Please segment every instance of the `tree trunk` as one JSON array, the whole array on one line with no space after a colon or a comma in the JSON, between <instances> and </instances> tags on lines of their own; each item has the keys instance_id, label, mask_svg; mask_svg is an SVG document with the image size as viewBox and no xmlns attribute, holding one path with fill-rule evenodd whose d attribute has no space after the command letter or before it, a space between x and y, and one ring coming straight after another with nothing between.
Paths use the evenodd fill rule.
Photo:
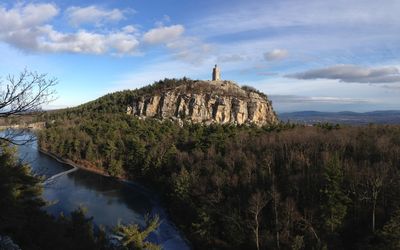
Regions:
<instances>
[{"instance_id":1,"label":"tree trunk","mask_svg":"<svg viewBox=\"0 0 400 250\"><path fill-rule=\"evenodd\" d=\"M280 249L280 236L278 226L279 221L278 220L278 214L276 202L274 199L274 204L275 218L275 222L276 234L276 238L277 248Z\"/></svg>"},{"instance_id":2,"label":"tree trunk","mask_svg":"<svg viewBox=\"0 0 400 250\"><path fill-rule=\"evenodd\" d=\"M276 237L276 241L277 249L280 249L280 237L278 225L279 223L278 213L277 206L278 195L275 184L274 177L273 178L272 188L273 196L272 194L273 199L274 209L275 223Z\"/></svg>"},{"instance_id":3,"label":"tree trunk","mask_svg":"<svg viewBox=\"0 0 400 250\"><path fill-rule=\"evenodd\" d=\"M258 218L258 214L255 215L255 219L256 225L255 230L256 246L257 250L259 250L260 249L259 244L259 227Z\"/></svg>"},{"instance_id":4,"label":"tree trunk","mask_svg":"<svg viewBox=\"0 0 400 250\"><path fill-rule=\"evenodd\" d=\"M373 202L372 219L372 232L375 232L375 222L376 218L375 220L376 214L376 207L378 196L379 191L378 189L374 189L373 192L372 199L373 197Z\"/></svg>"},{"instance_id":5,"label":"tree trunk","mask_svg":"<svg viewBox=\"0 0 400 250\"><path fill-rule=\"evenodd\" d=\"M375 232L375 221L376 205L376 199L374 199L373 204L372 220L372 232Z\"/></svg>"}]
</instances>

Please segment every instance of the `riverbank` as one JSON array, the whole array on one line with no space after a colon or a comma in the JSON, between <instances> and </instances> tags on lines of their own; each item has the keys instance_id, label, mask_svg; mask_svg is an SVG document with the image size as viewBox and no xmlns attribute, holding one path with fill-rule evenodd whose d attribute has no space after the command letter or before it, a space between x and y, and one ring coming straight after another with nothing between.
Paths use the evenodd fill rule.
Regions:
<instances>
[{"instance_id":1,"label":"riverbank","mask_svg":"<svg viewBox=\"0 0 400 250\"><path fill-rule=\"evenodd\" d=\"M38 148L39 152L48 156L63 164L71 166L72 168L76 168L79 169L93 173L106 177L114 179L117 181L121 182L133 187L143 193L149 196L154 204L159 204L160 202L160 198L159 194L146 187L146 186L140 183L138 183L121 176L118 177L112 176L105 171L100 169L86 167L71 160L58 156L55 154L45 150Z\"/></svg>"},{"instance_id":2,"label":"riverbank","mask_svg":"<svg viewBox=\"0 0 400 250\"><path fill-rule=\"evenodd\" d=\"M146 196L153 208L150 214L160 216L160 218L164 218L163 220L164 222L161 226L160 231L167 231L172 232L175 234L179 235L179 237L189 249L193 247L183 231L178 227L172 223L168 222L170 221L172 222L170 214L168 213L168 209L164 209L164 207L168 207L163 203L159 194L153 190L148 188L140 183L124 178L116 178L110 175L104 171L88 168L71 160L60 157L52 153L42 149L38 148L38 151L43 154L50 157L60 163L89 172L112 179L133 189Z\"/></svg>"},{"instance_id":3,"label":"riverbank","mask_svg":"<svg viewBox=\"0 0 400 250\"><path fill-rule=\"evenodd\" d=\"M59 162L70 166L74 168L82 169L86 171L92 172L106 177L111 177L115 178L107 173L106 171L98 169L85 167L86 166L77 163L71 160L58 156L53 153L49 152L49 151L38 148L39 152L51 157ZM121 177L119 177L115 179L117 179L122 181L126 180Z\"/></svg>"},{"instance_id":4,"label":"riverbank","mask_svg":"<svg viewBox=\"0 0 400 250\"><path fill-rule=\"evenodd\" d=\"M32 123L14 124L0 125L0 130L11 129L24 129L33 130L35 131L44 129L46 126L46 122L36 122Z\"/></svg>"},{"instance_id":5,"label":"riverbank","mask_svg":"<svg viewBox=\"0 0 400 250\"><path fill-rule=\"evenodd\" d=\"M125 224L132 224L145 225L146 214L152 215L159 215L161 224L155 233L150 236L150 241L161 245L165 250L186 250L191 248L184 234L174 225L167 212L151 190L145 188L138 183L131 181L121 181L118 179L110 177L106 174L100 174L96 171L89 171L76 162L60 157L53 153L43 150L39 150L37 141L32 143L20 146L19 150L20 158L29 161L31 168L35 173L53 177L48 184L44 183L42 198L46 201L51 202L43 209L50 215L57 217L62 213L68 215L79 207L85 207L87 217L92 218L95 227L102 226L109 232L120 222ZM73 173L68 172L77 167L81 167Z\"/></svg>"},{"instance_id":6,"label":"riverbank","mask_svg":"<svg viewBox=\"0 0 400 250\"><path fill-rule=\"evenodd\" d=\"M48 156L54 159L63 164L71 166L73 168L81 169L85 171L91 172L102 176L114 179L117 181L121 182L134 187L135 189L139 189L142 193L146 194L153 198L155 202L159 203L160 199L158 194L152 191L143 185L133 181L121 176L117 177L109 175L106 171L98 169L86 167L71 160L55 155L55 154L45 150L38 148L39 152Z\"/></svg>"}]
</instances>

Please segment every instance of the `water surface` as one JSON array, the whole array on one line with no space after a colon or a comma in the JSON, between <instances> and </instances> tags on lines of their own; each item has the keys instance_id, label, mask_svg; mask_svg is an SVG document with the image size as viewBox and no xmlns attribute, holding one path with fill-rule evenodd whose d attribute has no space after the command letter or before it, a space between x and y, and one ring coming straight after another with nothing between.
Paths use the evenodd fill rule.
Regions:
<instances>
[{"instance_id":1,"label":"water surface","mask_svg":"<svg viewBox=\"0 0 400 250\"><path fill-rule=\"evenodd\" d=\"M113 179L79 169L79 170L66 174L58 176L44 186L43 196L45 200L50 201L50 205L46 207L46 210L53 215L59 215L61 212L67 215L81 206L87 208L87 216L92 217L95 224L111 228L120 222L125 223L133 223L144 225L144 219L146 214L154 215L158 214L162 223L157 231L150 236L151 241L161 244L164 249L189 249L189 246L180 233L170 221L154 195L137 185L118 181ZM64 164L38 151L36 141L19 147L19 155L22 160L30 164L34 173L45 176L47 178L71 169L69 165Z\"/></svg>"}]
</instances>

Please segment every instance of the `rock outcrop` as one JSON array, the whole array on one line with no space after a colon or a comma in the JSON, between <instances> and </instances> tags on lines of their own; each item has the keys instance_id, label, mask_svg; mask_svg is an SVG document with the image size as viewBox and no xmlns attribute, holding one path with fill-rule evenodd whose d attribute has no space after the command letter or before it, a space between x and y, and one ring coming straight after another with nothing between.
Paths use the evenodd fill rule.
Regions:
<instances>
[{"instance_id":1,"label":"rock outcrop","mask_svg":"<svg viewBox=\"0 0 400 250\"><path fill-rule=\"evenodd\" d=\"M143 118L149 117L162 119L183 120L190 121L196 123L203 123L207 124L216 123L227 124L225 123L240 124L253 124L260 125L273 124L277 122L277 117L267 96L252 89L248 88L242 88L235 83L230 81L193 81L168 89L164 89L140 96L134 97L131 105L127 106L127 113L133 115Z\"/></svg>"}]
</instances>

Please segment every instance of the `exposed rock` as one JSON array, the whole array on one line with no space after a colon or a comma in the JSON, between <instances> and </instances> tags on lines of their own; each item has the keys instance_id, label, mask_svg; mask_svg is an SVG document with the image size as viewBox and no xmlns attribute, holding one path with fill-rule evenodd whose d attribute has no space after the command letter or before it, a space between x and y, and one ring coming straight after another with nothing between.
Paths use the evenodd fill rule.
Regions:
<instances>
[{"instance_id":1,"label":"exposed rock","mask_svg":"<svg viewBox=\"0 0 400 250\"><path fill-rule=\"evenodd\" d=\"M185 120L196 123L200 123L211 124L209 123L253 124L260 125L273 124L277 122L277 118L273 110L271 103L266 96L251 90L242 88L235 83L230 81L195 81L195 82L181 85L171 88L137 97L133 101L131 105L127 107L127 113L143 118L149 117L162 119Z\"/></svg>"}]
</instances>

